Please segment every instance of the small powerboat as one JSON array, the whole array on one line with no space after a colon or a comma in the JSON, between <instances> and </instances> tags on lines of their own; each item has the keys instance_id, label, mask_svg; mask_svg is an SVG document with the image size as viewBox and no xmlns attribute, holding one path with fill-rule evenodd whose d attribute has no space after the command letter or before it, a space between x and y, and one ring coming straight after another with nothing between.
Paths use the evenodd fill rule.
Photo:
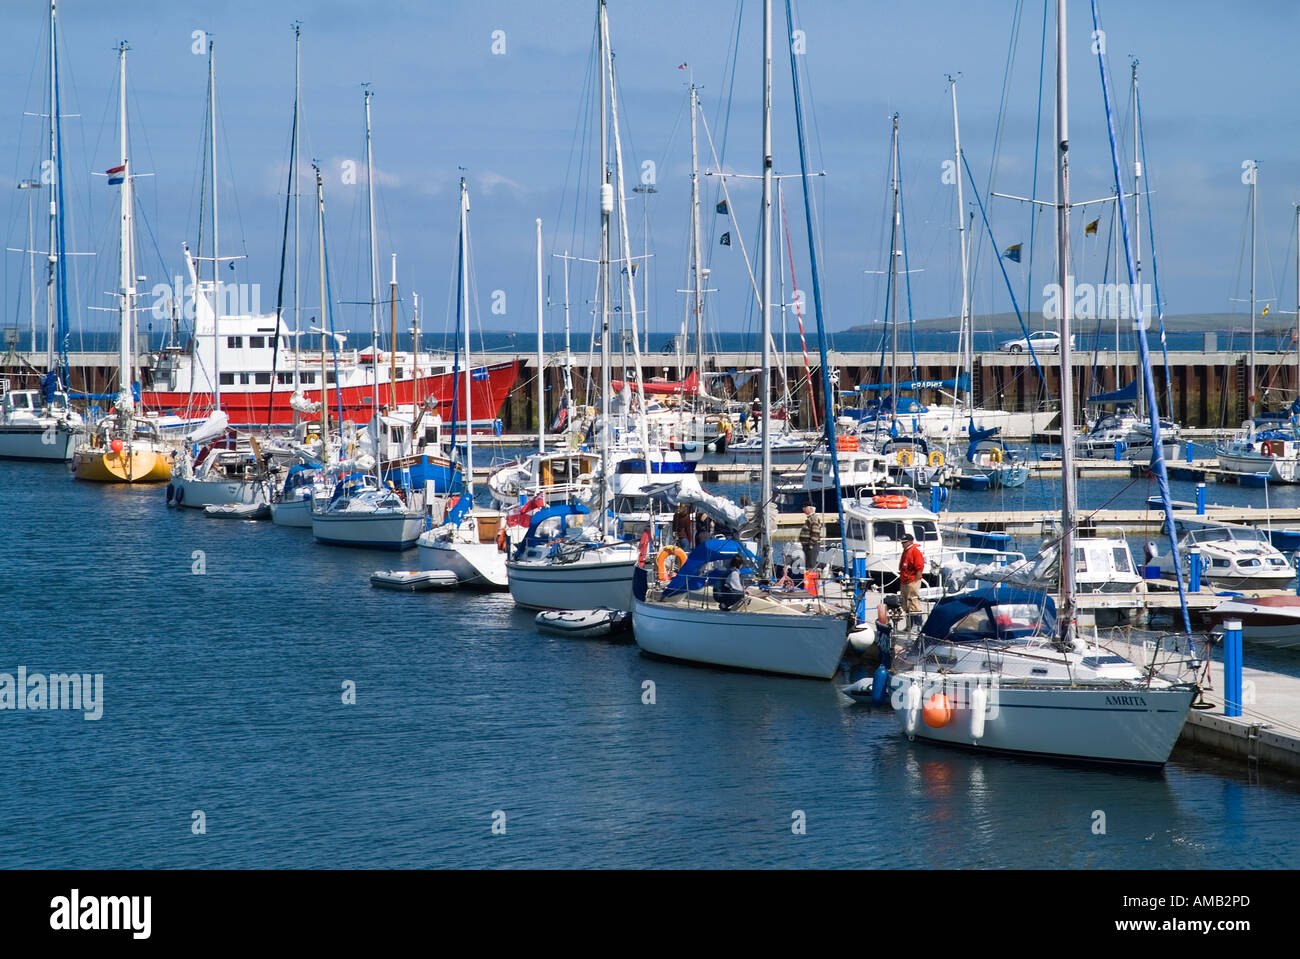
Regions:
<instances>
[{"instance_id":1,"label":"small powerboat","mask_svg":"<svg viewBox=\"0 0 1300 959\"><path fill-rule=\"evenodd\" d=\"M1242 641L1258 645L1284 649L1300 649L1300 596L1282 595L1262 597L1235 597L1221 604L1210 612L1210 618L1221 626L1226 620L1235 619L1242 623Z\"/></svg>"}]
</instances>

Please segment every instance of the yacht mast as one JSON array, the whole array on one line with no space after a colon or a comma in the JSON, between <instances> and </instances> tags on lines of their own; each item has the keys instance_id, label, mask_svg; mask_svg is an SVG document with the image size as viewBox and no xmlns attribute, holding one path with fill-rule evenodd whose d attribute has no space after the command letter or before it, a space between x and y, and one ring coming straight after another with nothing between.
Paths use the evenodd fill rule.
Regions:
<instances>
[{"instance_id":1,"label":"yacht mast","mask_svg":"<svg viewBox=\"0 0 1300 959\"><path fill-rule=\"evenodd\" d=\"M544 398L545 390L543 340L544 332L544 311L542 253L543 240L542 233L542 219L536 218L536 259L537 275L536 279L537 339L537 363L538 367L537 398L538 420L538 454L545 454L545 431L546 427Z\"/></svg>"},{"instance_id":2,"label":"yacht mast","mask_svg":"<svg viewBox=\"0 0 1300 959\"><path fill-rule=\"evenodd\" d=\"M949 76L953 111L955 170L957 193L957 208L961 265L961 298L960 335L965 338L966 370L973 381L973 332L970 327L968 277L968 252L966 242L966 232L964 198L962 179L962 152L960 143L957 94L957 76ZM967 392L968 406L973 412L973 382L969 382Z\"/></svg>"},{"instance_id":3,"label":"yacht mast","mask_svg":"<svg viewBox=\"0 0 1300 959\"><path fill-rule=\"evenodd\" d=\"M898 138L899 115L895 113L892 118L891 161L891 187L893 198L890 259L891 317L892 337L891 402L891 417L896 423L898 416L898 377L897 373L898 353L898 261L900 253L900 231L901 225Z\"/></svg>"},{"instance_id":4,"label":"yacht mast","mask_svg":"<svg viewBox=\"0 0 1300 959\"><path fill-rule=\"evenodd\" d=\"M329 467L329 404L327 366L327 338L330 334L330 328L326 321L328 306L328 295L326 285L323 184L319 167L313 164L316 178L316 192L318 235L318 250L320 266L320 291L321 313L320 319L321 351L321 435L323 446L322 462L325 467ZM295 389L297 382L297 351L295 347Z\"/></svg>"},{"instance_id":5,"label":"yacht mast","mask_svg":"<svg viewBox=\"0 0 1300 959\"><path fill-rule=\"evenodd\" d=\"M301 88L301 21L295 21L293 25L295 36L295 90L293 142L291 179L294 196L294 283L293 287L295 344L294 357L293 386L294 394L300 393L300 378L298 358L299 335L301 330L300 299L300 207L301 193L299 175L299 152ZM298 410L293 407L293 421L296 429L300 418ZM322 383L322 407L327 406L323 381ZM272 398L274 394L275 384L272 384Z\"/></svg>"},{"instance_id":6,"label":"yacht mast","mask_svg":"<svg viewBox=\"0 0 1300 959\"><path fill-rule=\"evenodd\" d=\"M1251 213L1251 261L1250 294L1251 327L1250 342L1250 359L1248 377L1248 410L1249 418L1253 423L1256 413L1256 250L1257 183L1258 173L1258 161L1252 161L1250 191Z\"/></svg>"},{"instance_id":7,"label":"yacht mast","mask_svg":"<svg viewBox=\"0 0 1300 959\"><path fill-rule=\"evenodd\" d=\"M601 416L600 447L602 462L599 504L602 532L606 530L609 485L610 395L609 331L610 327L610 220L614 206L613 188L609 178L608 145L608 79L610 70L606 0L598 0L598 23L600 74L600 106L599 139L601 239L599 258L599 294L601 314Z\"/></svg>"},{"instance_id":8,"label":"yacht mast","mask_svg":"<svg viewBox=\"0 0 1300 959\"><path fill-rule=\"evenodd\" d=\"M129 46L124 40L119 46L120 172L122 179L120 190L120 304L119 405L134 410L132 321L133 317L134 277L132 257L133 247L132 186L128 150L126 83L126 55Z\"/></svg>"},{"instance_id":9,"label":"yacht mast","mask_svg":"<svg viewBox=\"0 0 1300 959\"><path fill-rule=\"evenodd\" d=\"M1057 132L1057 257L1061 296L1061 322L1059 355L1061 376L1062 474L1062 537L1059 550L1062 598L1060 624L1062 644L1068 648L1074 638L1074 618L1075 574L1073 551L1076 504L1076 487L1074 437L1074 408L1071 335L1073 280L1070 270L1070 249L1069 232L1070 210L1068 149L1068 105L1066 27L1066 0L1057 0L1056 14L1057 52L1056 128Z\"/></svg>"},{"instance_id":10,"label":"yacht mast","mask_svg":"<svg viewBox=\"0 0 1300 959\"><path fill-rule=\"evenodd\" d=\"M379 402L378 367L377 254L375 242L373 155L372 150L370 100L373 95L368 84L364 84L365 133L366 151L367 185L368 245L370 290L370 302L372 325L372 414L374 418L375 465L376 477L382 482L381 470L383 422Z\"/></svg>"},{"instance_id":11,"label":"yacht mast","mask_svg":"<svg viewBox=\"0 0 1300 959\"><path fill-rule=\"evenodd\" d=\"M218 207L216 161L216 122L215 65L214 42L209 34L208 50L209 60L209 168L212 214L211 232L212 236L212 256L213 336L214 348L213 352L214 412L220 410L221 404L220 373L220 359L221 347L219 323L223 298L220 292L218 233Z\"/></svg>"},{"instance_id":12,"label":"yacht mast","mask_svg":"<svg viewBox=\"0 0 1300 959\"><path fill-rule=\"evenodd\" d=\"M397 253L391 253L390 305L390 322L391 326L390 341L390 409L395 413L397 406L396 384L397 380L397 359L396 346L397 324L396 316L397 292Z\"/></svg>"},{"instance_id":13,"label":"yacht mast","mask_svg":"<svg viewBox=\"0 0 1300 959\"><path fill-rule=\"evenodd\" d=\"M469 495L472 507L473 489L472 427L472 372L468 280L468 251L467 234L469 202L466 178L460 177L460 248L458 282L459 291L458 304L464 330L465 368L462 373L464 389L466 457L462 481L465 492Z\"/></svg>"},{"instance_id":14,"label":"yacht mast","mask_svg":"<svg viewBox=\"0 0 1300 959\"><path fill-rule=\"evenodd\" d=\"M47 290L47 371L55 371L55 365L58 319L57 277L59 264L58 223L59 206L57 184L51 182L51 196L49 206L49 232ZM60 160L58 128L60 105L58 101L57 68L57 23L56 0L51 0L49 13L50 25L50 138L49 155L50 171L57 176L60 166Z\"/></svg>"},{"instance_id":15,"label":"yacht mast","mask_svg":"<svg viewBox=\"0 0 1300 959\"><path fill-rule=\"evenodd\" d=\"M701 440L703 436L703 427L700 421L702 410L699 398L703 383L703 347L702 338L703 292L701 277L702 262L700 216L697 124L698 102L698 89L692 82L690 91L691 103L691 131L692 171L691 176L692 214L693 308L695 323L697 392L693 405L696 415L696 426L695 439Z\"/></svg>"},{"instance_id":16,"label":"yacht mast","mask_svg":"<svg viewBox=\"0 0 1300 959\"><path fill-rule=\"evenodd\" d=\"M1133 239L1135 274L1134 286L1131 297L1141 296L1141 211L1142 195L1141 188L1142 170L1139 135L1140 121L1137 68L1139 62L1135 59L1131 63L1133 107L1133 126L1134 202L1135 211ZM1145 390L1139 389L1137 410L1140 421L1145 405ZM1158 304L1143 304L1148 312L1143 315L1150 316L1150 311L1158 311ZM1145 331L1138 331L1136 335L1145 336ZM1158 416L1158 410L1153 410L1151 415ZM1123 202L1121 196L1117 202Z\"/></svg>"},{"instance_id":17,"label":"yacht mast","mask_svg":"<svg viewBox=\"0 0 1300 959\"><path fill-rule=\"evenodd\" d=\"M771 579L773 561L772 554L771 531L768 527L768 509L772 494L770 434L771 293L772 177L772 19L771 0L765 0L763 19L763 117L762 121L763 153L762 162L761 241L762 247L761 278L762 321L761 340L761 407L762 453L760 494L757 506L759 525L759 544L762 578Z\"/></svg>"}]
</instances>

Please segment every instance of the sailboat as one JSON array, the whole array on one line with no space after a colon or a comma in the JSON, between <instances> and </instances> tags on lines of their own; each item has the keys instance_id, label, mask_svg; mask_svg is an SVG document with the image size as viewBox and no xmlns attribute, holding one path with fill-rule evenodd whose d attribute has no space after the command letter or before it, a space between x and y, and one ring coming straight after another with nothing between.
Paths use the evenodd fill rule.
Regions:
<instances>
[{"instance_id":1,"label":"sailboat","mask_svg":"<svg viewBox=\"0 0 1300 959\"><path fill-rule=\"evenodd\" d=\"M601 242L599 264L599 294L601 325L601 415L598 423L601 464L595 483L595 510L579 502L539 509L530 516L528 532L506 561L508 584L514 602L523 607L541 609L631 609L633 572L638 559L638 547L614 535L608 514L611 498L612 431L610 358L611 284L611 225L616 199L624 197L621 143L605 0L598 0L597 36L600 84L599 156ZM637 369L641 368L639 343L635 334L636 302L635 283L627 270L629 303L634 326L632 340ZM652 459L642 414L638 421L642 471L649 475ZM619 217L624 260L630 261L625 217ZM613 128L615 183L610 177L609 132ZM584 515L595 522L582 523ZM641 394L641 412L646 408ZM570 517L580 518L573 526Z\"/></svg>"},{"instance_id":2,"label":"sailboat","mask_svg":"<svg viewBox=\"0 0 1300 959\"><path fill-rule=\"evenodd\" d=\"M119 315L119 393L112 413L101 422L87 439L76 447L71 466L74 475L81 480L124 483L164 483L170 477L173 464L173 451L164 441L155 423L143 416L134 394L134 304L135 300L133 175L129 156L126 103L126 64L128 45L124 42L119 45L120 164L108 172L110 184L120 184Z\"/></svg>"},{"instance_id":3,"label":"sailboat","mask_svg":"<svg viewBox=\"0 0 1300 959\"><path fill-rule=\"evenodd\" d=\"M369 455L373 460L373 472L359 472L343 476L327 503L315 505L312 512L312 527L315 540L332 544L382 549L401 550L414 546L427 525L428 517L425 507L412 505L414 500L422 500L425 491L407 488L404 493L398 491L394 482L384 474L385 459L390 458L395 445L400 448L407 441L414 443L414 428L419 419L405 423L394 416L386 416L379 402L378 298L374 206L374 184L370 102L373 92L367 87L364 92L367 178L368 248L370 267L370 299L372 326L372 418L367 427ZM393 298L395 311L396 266L394 262Z\"/></svg>"},{"instance_id":4,"label":"sailboat","mask_svg":"<svg viewBox=\"0 0 1300 959\"><path fill-rule=\"evenodd\" d=\"M1253 163L1250 172L1251 208L1251 278L1250 288L1251 328L1248 390L1249 418L1243 423L1241 433L1218 446L1216 452L1220 469L1226 474L1269 482L1300 483L1300 397L1282 412L1256 412L1256 368L1255 345L1256 313L1255 279L1256 217L1258 165ZM1297 269L1297 288L1298 316L1300 316L1300 265ZM1297 236L1300 236L1300 206L1297 210ZM1300 340L1297 344L1297 365L1300 369ZM1296 260L1300 264L1300 251Z\"/></svg>"},{"instance_id":5,"label":"sailboat","mask_svg":"<svg viewBox=\"0 0 1300 959\"><path fill-rule=\"evenodd\" d=\"M62 462L69 461L84 429L84 419L72 408L66 391L67 365L64 347L67 322L65 256L63 252L63 222L61 107L57 49L58 23L55 0L49 4L50 58L50 83L49 106L50 136L48 167L56 177L50 186L53 195L49 203L49 249L45 254L49 267L47 273L47 371L39 377L40 388L6 391L0 404L0 458ZM26 256L35 258L34 235L30 218ZM21 188L39 188L40 181L31 180L20 183ZM33 303L31 350L35 350L35 316ZM31 293L35 297L34 278Z\"/></svg>"},{"instance_id":6,"label":"sailboat","mask_svg":"<svg viewBox=\"0 0 1300 959\"><path fill-rule=\"evenodd\" d=\"M908 738L1000 751L1085 760L1163 765L1180 734L1198 687L1171 674L1190 649L1163 654L1169 661L1142 667L1075 633L1076 566L1073 561L1060 564L1061 606L1045 591L993 587L945 597L934 606L914 642L893 654L892 700L901 729ZM1057 209L1057 261L1062 289L1071 289L1069 237L1069 188L1065 0L1056 0L1057 73L1056 123ZM1062 515L1061 556L1075 556L1077 480L1074 463L1070 339L1071 305L1065 296L1061 320ZM1153 426L1156 454L1152 466L1160 482L1167 527L1172 541L1172 511L1158 425ZM1102 75L1115 179L1119 185L1120 168L1111 119L1110 94L1103 61ZM1147 398L1154 401L1155 391L1144 339L1139 339ZM1190 646L1190 630L1184 601L1183 618ZM1132 253L1127 249L1130 279L1134 276Z\"/></svg>"},{"instance_id":7,"label":"sailboat","mask_svg":"<svg viewBox=\"0 0 1300 959\"><path fill-rule=\"evenodd\" d=\"M769 447L772 301L772 0L765 0L763 21L762 214L761 299L761 435L764 441L759 506L756 512L759 533L757 554L737 540L713 539L697 544L668 582L652 582L645 567L639 568L633 614L634 633L639 647L649 654L681 661L802 677L831 678L837 671L855 621L853 610L814 592L776 590L755 584L735 595L722 589L728 570L718 567L756 566L763 578L770 578L772 545L768 505L773 497ZM810 242L814 292L823 347L824 335L815 245ZM791 55L801 162L804 158L803 123L795 61ZM833 416L824 417L835 482L839 481Z\"/></svg>"},{"instance_id":8,"label":"sailboat","mask_svg":"<svg viewBox=\"0 0 1300 959\"><path fill-rule=\"evenodd\" d=\"M466 455L461 473L463 489L441 525L422 534L418 540L421 569L451 571L460 584L497 589L508 588L505 529L500 511L476 509L474 503L472 430L466 430ZM467 370L462 374L466 423L473 421L468 278L467 224L469 201L466 181L463 176L460 181L460 208L458 254L458 325L463 323ZM540 277L541 224L538 220L538 268ZM544 430L545 419L539 408L539 432Z\"/></svg>"}]
</instances>

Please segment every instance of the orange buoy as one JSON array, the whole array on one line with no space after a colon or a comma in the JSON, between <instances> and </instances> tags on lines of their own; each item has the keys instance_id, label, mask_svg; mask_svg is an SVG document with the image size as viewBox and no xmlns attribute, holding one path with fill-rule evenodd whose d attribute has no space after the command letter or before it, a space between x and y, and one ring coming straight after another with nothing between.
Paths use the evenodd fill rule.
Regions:
<instances>
[{"instance_id":1,"label":"orange buoy","mask_svg":"<svg viewBox=\"0 0 1300 959\"><path fill-rule=\"evenodd\" d=\"M936 729L944 727L952 720L954 711L951 702L944 693L936 693L930 697L923 710L923 719L928 726Z\"/></svg>"},{"instance_id":2,"label":"orange buoy","mask_svg":"<svg viewBox=\"0 0 1300 959\"><path fill-rule=\"evenodd\" d=\"M120 439L113 439L111 442L110 447L113 453L121 453L124 447L123 441Z\"/></svg>"}]
</instances>

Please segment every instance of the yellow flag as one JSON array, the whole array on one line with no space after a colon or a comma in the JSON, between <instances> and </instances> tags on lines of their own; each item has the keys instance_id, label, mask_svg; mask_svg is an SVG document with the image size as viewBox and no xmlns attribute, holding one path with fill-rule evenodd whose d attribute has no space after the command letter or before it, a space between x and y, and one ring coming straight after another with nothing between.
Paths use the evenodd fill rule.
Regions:
<instances>
[{"instance_id":1,"label":"yellow flag","mask_svg":"<svg viewBox=\"0 0 1300 959\"><path fill-rule=\"evenodd\" d=\"M1085 235L1097 235L1100 217L1089 223L1085 227Z\"/></svg>"},{"instance_id":2,"label":"yellow flag","mask_svg":"<svg viewBox=\"0 0 1300 959\"><path fill-rule=\"evenodd\" d=\"M1269 305L1266 304L1263 309L1261 316L1267 316L1269 309Z\"/></svg>"}]
</instances>

